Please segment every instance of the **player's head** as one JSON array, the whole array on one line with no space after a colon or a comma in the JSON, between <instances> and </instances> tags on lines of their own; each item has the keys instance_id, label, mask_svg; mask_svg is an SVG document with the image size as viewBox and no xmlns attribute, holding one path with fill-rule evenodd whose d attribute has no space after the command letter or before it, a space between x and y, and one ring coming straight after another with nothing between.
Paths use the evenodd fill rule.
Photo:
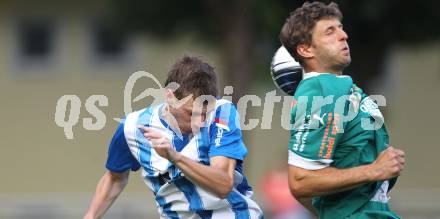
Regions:
<instances>
[{"instance_id":1,"label":"player's head","mask_svg":"<svg viewBox=\"0 0 440 219\"><path fill-rule=\"evenodd\" d=\"M202 101L208 99L201 99L201 97L211 97L211 100L215 100L218 94L217 77L213 67L196 57L184 56L174 64L168 74L165 84L166 86L174 82L178 84L179 88L173 91L171 90L167 90L166 97L169 111L174 117L181 132L184 133L190 133L200 128L205 120L207 112L213 108L213 101ZM193 96L181 104L176 104L181 100L185 100L189 95Z\"/></svg>"},{"instance_id":2,"label":"player's head","mask_svg":"<svg viewBox=\"0 0 440 219\"><path fill-rule=\"evenodd\" d=\"M286 21L280 33L280 39L282 43L293 57L302 64L305 69L309 71L321 71L340 72L351 63L351 59L347 41L348 37L342 28L341 19L342 21L342 14L339 9L337 4L333 2L327 5L321 2L306 2L299 8L292 12Z\"/></svg>"}]
</instances>

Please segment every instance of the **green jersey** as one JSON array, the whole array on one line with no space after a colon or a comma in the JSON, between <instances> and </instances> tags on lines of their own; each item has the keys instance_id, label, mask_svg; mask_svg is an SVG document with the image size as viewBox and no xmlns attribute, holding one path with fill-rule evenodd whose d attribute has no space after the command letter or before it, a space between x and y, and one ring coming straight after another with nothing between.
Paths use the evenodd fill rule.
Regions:
<instances>
[{"instance_id":1,"label":"green jersey","mask_svg":"<svg viewBox=\"0 0 440 219\"><path fill-rule=\"evenodd\" d=\"M355 85L349 76L339 76L331 74L308 73L298 86L292 108L291 125L292 123L291 138L289 144L289 164L295 166L310 170L316 170L331 166L339 169L353 167L372 163L378 155L382 151L388 146L388 135L384 124L384 120L376 102ZM394 185L395 179L389 181L364 184L353 189L330 195L314 197L313 204L318 210L320 218L346 218L354 213L371 201L375 201L387 204L387 191Z\"/></svg>"}]
</instances>

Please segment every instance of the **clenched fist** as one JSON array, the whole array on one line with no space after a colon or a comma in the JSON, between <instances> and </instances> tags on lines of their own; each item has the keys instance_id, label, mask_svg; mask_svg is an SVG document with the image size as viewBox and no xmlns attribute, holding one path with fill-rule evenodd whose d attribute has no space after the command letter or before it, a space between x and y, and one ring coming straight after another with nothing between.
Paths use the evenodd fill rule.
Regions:
<instances>
[{"instance_id":1,"label":"clenched fist","mask_svg":"<svg viewBox=\"0 0 440 219\"><path fill-rule=\"evenodd\" d=\"M371 169L372 177L372 181L377 181L390 179L399 176L404 167L405 161L405 155L404 151L395 148L391 146L387 148L387 149L380 153L376 160L370 165Z\"/></svg>"},{"instance_id":2,"label":"clenched fist","mask_svg":"<svg viewBox=\"0 0 440 219\"><path fill-rule=\"evenodd\" d=\"M180 153L175 150L171 143L169 139L168 139L162 134L158 131L153 128L149 127L139 126L137 127L143 131L143 136L149 140L151 144L150 146L162 157L172 162L176 162L176 161L180 160L181 156Z\"/></svg>"}]
</instances>

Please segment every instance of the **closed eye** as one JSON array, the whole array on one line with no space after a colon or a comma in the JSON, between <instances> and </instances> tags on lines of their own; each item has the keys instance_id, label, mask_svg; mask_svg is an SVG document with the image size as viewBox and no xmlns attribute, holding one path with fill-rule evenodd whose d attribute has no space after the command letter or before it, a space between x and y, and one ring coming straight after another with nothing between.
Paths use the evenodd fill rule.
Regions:
<instances>
[{"instance_id":1,"label":"closed eye","mask_svg":"<svg viewBox=\"0 0 440 219\"><path fill-rule=\"evenodd\" d=\"M327 28L325 30L324 34L326 35L330 35L335 32L336 29L340 29L343 30L343 25L341 24L336 25L338 26L330 26Z\"/></svg>"}]
</instances>

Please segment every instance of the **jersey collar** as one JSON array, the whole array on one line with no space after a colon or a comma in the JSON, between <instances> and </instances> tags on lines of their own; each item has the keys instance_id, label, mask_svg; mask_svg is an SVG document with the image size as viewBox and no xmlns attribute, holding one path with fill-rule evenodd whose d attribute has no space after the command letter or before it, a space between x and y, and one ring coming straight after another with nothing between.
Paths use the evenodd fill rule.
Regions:
<instances>
[{"instance_id":1,"label":"jersey collar","mask_svg":"<svg viewBox=\"0 0 440 219\"><path fill-rule=\"evenodd\" d=\"M325 73L311 72L307 72L309 73L304 73L303 75L303 79L307 79L309 78L318 76L324 74L328 74L330 73Z\"/></svg>"},{"instance_id":2,"label":"jersey collar","mask_svg":"<svg viewBox=\"0 0 440 219\"><path fill-rule=\"evenodd\" d=\"M325 73L311 72L307 72L309 73L304 73L303 75L303 79L306 79L314 77L321 75L327 75L332 73ZM334 75L337 77L343 78L347 77L351 77L347 75Z\"/></svg>"}]
</instances>

